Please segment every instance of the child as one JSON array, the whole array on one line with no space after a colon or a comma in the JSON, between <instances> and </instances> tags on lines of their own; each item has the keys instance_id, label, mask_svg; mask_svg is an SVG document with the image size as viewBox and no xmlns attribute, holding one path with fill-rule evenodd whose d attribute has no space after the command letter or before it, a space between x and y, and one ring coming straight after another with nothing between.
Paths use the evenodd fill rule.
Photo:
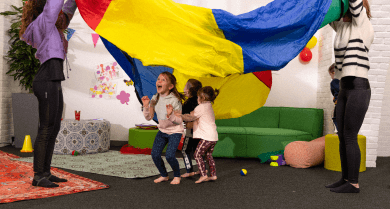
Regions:
<instances>
[{"instance_id":1,"label":"child","mask_svg":"<svg viewBox=\"0 0 390 209\"><path fill-rule=\"evenodd\" d=\"M194 130L193 137L200 139L200 141L196 149L195 154L195 158L199 169L201 173L201 177L194 183L200 183L204 181L215 180L217 179L215 165L212 155L215 145L218 140L218 134L216 128L214 110L213 112L212 104L220 91L216 90L214 92L213 87L207 86L202 88L198 92L198 105L195 109L193 115L187 114L180 116L185 121L193 121L199 119L198 124L194 126ZM208 177L205 168L205 164L202 157L205 153L210 169L211 177ZM171 114L173 110L172 105L167 105L167 114L176 116L180 114Z\"/></svg>"},{"instance_id":2,"label":"child","mask_svg":"<svg viewBox=\"0 0 390 209\"><path fill-rule=\"evenodd\" d=\"M59 187L59 185L52 182L67 182L67 180L52 175L50 171L52 158L57 135L60 130L62 112L63 110L63 96L61 82L65 80L63 69L63 62L66 57L67 45L63 32L68 26L77 7L75 0L68 0L64 6L64 0L29 0L23 5L22 23L19 34L20 39L37 49L35 56L40 61L41 65L33 81L33 91L39 102L39 123L38 134L34 146L33 170L34 174L32 185L47 188Z\"/></svg>"},{"instance_id":3,"label":"child","mask_svg":"<svg viewBox=\"0 0 390 209\"><path fill-rule=\"evenodd\" d=\"M186 178L200 173L199 172L195 173L193 169L191 157L200 141L199 139L193 139L193 122L186 122L186 136L183 143L182 153L187 172L180 177ZM184 104L182 110L182 114L190 114L198 105L197 99L198 101L197 93L200 88L202 88L202 83L195 79L189 79L184 88L184 95L188 98Z\"/></svg>"},{"instance_id":4,"label":"child","mask_svg":"<svg viewBox=\"0 0 390 209\"><path fill-rule=\"evenodd\" d=\"M331 92L333 96L334 96L333 101L335 104L334 112L333 115L332 119L335 125L337 131L336 113L336 108L337 100L339 92L339 79L334 79L335 71L334 72L335 64L334 62L329 68L329 73L332 79L331 84Z\"/></svg>"},{"instance_id":5,"label":"child","mask_svg":"<svg viewBox=\"0 0 390 209\"><path fill-rule=\"evenodd\" d=\"M168 143L166 154L166 159L174 171L174 178L170 184L180 184L180 169L179 164L175 156L176 151L181 139L182 134L184 131L183 122L180 117L175 120L171 121L167 119L166 105L171 105L177 111L181 113L182 107L182 101L185 97L176 90L176 78L170 73L166 71L160 74L156 82L157 94L152 97L151 102L147 96L142 97L143 106L144 108L143 113L146 120L151 120L156 112L159 124L157 126L159 130L155 138L152 149L152 158L161 175L159 178L154 180L155 184L164 181L168 181L169 178L163 161L161 157L162 152L167 143Z\"/></svg>"}]
</instances>

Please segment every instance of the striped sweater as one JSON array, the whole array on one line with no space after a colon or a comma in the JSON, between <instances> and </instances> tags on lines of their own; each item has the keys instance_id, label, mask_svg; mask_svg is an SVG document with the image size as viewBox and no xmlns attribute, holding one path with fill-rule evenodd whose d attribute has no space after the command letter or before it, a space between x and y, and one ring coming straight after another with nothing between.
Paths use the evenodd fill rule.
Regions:
<instances>
[{"instance_id":1,"label":"striped sweater","mask_svg":"<svg viewBox=\"0 0 390 209\"><path fill-rule=\"evenodd\" d=\"M352 22L343 22L343 20L337 21L330 23L331 27L336 31L336 35L334 43L335 59L336 64L335 67L335 78L340 79L346 76L352 76L368 78L368 71L370 67L368 56L368 52L374 38L374 30L372 25L366 14L366 9L364 8L362 0L349 0L349 9L352 14Z\"/></svg>"}]
</instances>

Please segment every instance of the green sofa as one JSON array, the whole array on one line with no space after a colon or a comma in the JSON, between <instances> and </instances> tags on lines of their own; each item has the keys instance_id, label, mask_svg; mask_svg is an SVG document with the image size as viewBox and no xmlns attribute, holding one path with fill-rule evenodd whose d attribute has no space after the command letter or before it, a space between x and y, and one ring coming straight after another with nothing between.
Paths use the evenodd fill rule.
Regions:
<instances>
[{"instance_id":1,"label":"green sofa","mask_svg":"<svg viewBox=\"0 0 390 209\"><path fill-rule=\"evenodd\" d=\"M285 146L292 141L309 141L323 136L323 109L309 108L277 107L263 107L251 113L238 118L216 120L217 130L219 139L213 151L213 157L224 157L233 158L237 157L256 158L261 154L271 152L284 150Z\"/></svg>"}]
</instances>

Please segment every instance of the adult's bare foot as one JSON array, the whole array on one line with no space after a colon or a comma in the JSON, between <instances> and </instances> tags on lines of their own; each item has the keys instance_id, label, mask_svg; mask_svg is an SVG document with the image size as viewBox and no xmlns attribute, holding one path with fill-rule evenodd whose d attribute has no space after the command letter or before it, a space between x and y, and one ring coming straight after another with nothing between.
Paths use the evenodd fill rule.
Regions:
<instances>
[{"instance_id":1,"label":"adult's bare foot","mask_svg":"<svg viewBox=\"0 0 390 209\"><path fill-rule=\"evenodd\" d=\"M164 181L168 181L169 179L169 177L161 177L163 176L159 177L159 178L154 180L155 183L159 183Z\"/></svg>"},{"instance_id":2,"label":"adult's bare foot","mask_svg":"<svg viewBox=\"0 0 390 209\"><path fill-rule=\"evenodd\" d=\"M205 182L208 181L208 176L201 176L198 181L194 182L198 184L199 183Z\"/></svg>"},{"instance_id":3,"label":"adult's bare foot","mask_svg":"<svg viewBox=\"0 0 390 209\"><path fill-rule=\"evenodd\" d=\"M192 173L186 173L181 175L182 178L191 177L189 176L194 176L195 174L195 172L190 172Z\"/></svg>"},{"instance_id":4,"label":"adult's bare foot","mask_svg":"<svg viewBox=\"0 0 390 209\"><path fill-rule=\"evenodd\" d=\"M181 178L179 177L174 177L174 178L171 182L170 184L180 184L180 182Z\"/></svg>"}]
</instances>

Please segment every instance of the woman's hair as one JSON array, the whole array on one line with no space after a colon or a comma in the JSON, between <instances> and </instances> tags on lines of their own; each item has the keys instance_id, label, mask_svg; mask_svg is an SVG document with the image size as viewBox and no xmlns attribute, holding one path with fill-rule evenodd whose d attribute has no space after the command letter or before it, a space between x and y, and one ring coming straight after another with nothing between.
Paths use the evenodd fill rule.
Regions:
<instances>
[{"instance_id":1,"label":"woman's hair","mask_svg":"<svg viewBox=\"0 0 390 209\"><path fill-rule=\"evenodd\" d=\"M217 89L214 90L211 86L207 86L198 90L197 95L201 98L205 100L203 101L212 101L210 102L214 103L214 101L218 95L219 94L219 90Z\"/></svg>"},{"instance_id":2,"label":"woman's hair","mask_svg":"<svg viewBox=\"0 0 390 209\"><path fill-rule=\"evenodd\" d=\"M202 83L199 81L195 79L189 79L187 83L189 83L189 89L188 89L190 97L196 97L197 95L198 90L202 88Z\"/></svg>"},{"instance_id":3,"label":"woman's hair","mask_svg":"<svg viewBox=\"0 0 390 209\"><path fill-rule=\"evenodd\" d=\"M168 79L171 84L173 84L174 87L170 90L169 91L169 95L172 91L176 97L177 97L182 105L185 98L185 96L181 93L179 93L176 87L176 80L175 76L173 76L170 72L166 71L165 71L160 74L167 76ZM155 102L152 104L155 105L159 100L160 94L158 93L157 92L157 97Z\"/></svg>"},{"instance_id":4,"label":"woman's hair","mask_svg":"<svg viewBox=\"0 0 390 209\"><path fill-rule=\"evenodd\" d=\"M335 68L335 63L334 63L329 67L328 72L330 73L334 72Z\"/></svg>"},{"instance_id":5,"label":"woman's hair","mask_svg":"<svg viewBox=\"0 0 390 209\"><path fill-rule=\"evenodd\" d=\"M370 6L368 0L363 0L363 6L365 7L367 16L370 20L372 18L370 10Z\"/></svg>"},{"instance_id":6,"label":"woman's hair","mask_svg":"<svg viewBox=\"0 0 390 209\"><path fill-rule=\"evenodd\" d=\"M370 6L368 0L363 0L363 6L365 7L367 16L370 20L372 18L370 10ZM346 15L345 13L345 16L347 16L352 19L352 14L348 8Z\"/></svg>"},{"instance_id":7,"label":"woman's hair","mask_svg":"<svg viewBox=\"0 0 390 209\"><path fill-rule=\"evenodd\" d=\"M29 25L32 22L43 12L44 7L46 3L46 0L29 0L27 4L27 1L23 7L22 19L21 20L22 23L20 27L19 37L23 37L22 36ZM55 24L56 26L59 31L64 30L65 30L67 20L63 17L65 16L60 14L63 12L61 11Z\"/></svg>"}]
</instances>

